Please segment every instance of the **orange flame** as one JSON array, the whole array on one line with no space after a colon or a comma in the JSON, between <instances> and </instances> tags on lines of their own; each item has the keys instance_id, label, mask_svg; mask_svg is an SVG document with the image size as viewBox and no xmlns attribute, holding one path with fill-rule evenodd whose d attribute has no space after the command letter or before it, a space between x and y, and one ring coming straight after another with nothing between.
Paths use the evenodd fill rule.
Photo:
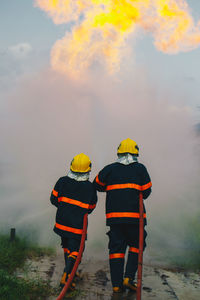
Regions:
<instances>
[{"instance_id":1,"label":"orange flame","mask_svg":"<svg viewBox=\"0 0 200 300\"><path fill-rule=\"evenodd\" d=\"M59 24L72 22L71 25L72 30L65 35L62 39L57 41L53 47L51 55L51 62L54 69L66 73L70 73L76 76L96 62L105 62L108 70L111 73L119 70L121 61L125 51L128 47L126 44L127 37L141 27L148 32L152 33L154 39L154 43L157 49L166 53L176 53L180 51L189 51L196 48L200 45L200 22L195 25L188 6L186 0L35 0L35 4L46 12L53 20L55 24Z\"/></svg>"}]
</instances>

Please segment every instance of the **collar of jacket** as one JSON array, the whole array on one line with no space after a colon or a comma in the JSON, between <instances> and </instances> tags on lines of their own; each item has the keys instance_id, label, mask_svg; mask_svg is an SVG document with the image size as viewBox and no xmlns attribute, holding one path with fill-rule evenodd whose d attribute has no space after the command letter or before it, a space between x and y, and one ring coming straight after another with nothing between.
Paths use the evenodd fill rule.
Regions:
<instances>
[{"instance_id":1,"label":"collar of jacket","mask_svg":"<svg viewBox=\"0 0 200 300\"><path fill-rule=\"evenodd\" d=\"M90 176L89 172L87 173L79 174L81 173L75 173L70 170L67 175L69 177L72 179L76 180L77 181L85 181L89 180L89 174Z\"/></svg>"},{"instance_id":2,"label":"collar of jacket","mask_svg":"<svg viewBox=\"0 0 200 300\"><path fill-rule=\"evenodd\" d=\"M137 157L134 156L128 153L122 156L117 159L117 162L125 165L130 165L128 164L134 163L138 161Z\"/></svg>"}]
</instances>

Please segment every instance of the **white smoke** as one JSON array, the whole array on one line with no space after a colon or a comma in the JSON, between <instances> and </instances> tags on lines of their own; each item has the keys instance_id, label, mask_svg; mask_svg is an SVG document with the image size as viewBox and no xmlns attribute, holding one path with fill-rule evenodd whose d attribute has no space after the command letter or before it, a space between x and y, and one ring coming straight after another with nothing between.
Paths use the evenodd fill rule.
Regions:
<instances>
[{"instance_id":1,"label":"white smoke","mask_svg":"<svg viewBox=\"0 0 200 300\"><path fill-rule=\"evenodd\" d=\"M138 71L134 81L122 78L118 81L96 73L89 81L72 81L50 71L45 71L31 79L24 80L20 87L3 99L0 128L1 134L0 164L2 168L1 174L1 199L0 222L4 231L8 231L10 227L16 227L17 232L33 232L33 238L47 244L56 238L52 230L56 210L49 202L50 193L57 179L67 173L72 157L78 153L83 152L90 156L93 164L91 179L107 164L116 160L116 150L121 140L128 137L134 139L140 147L140 161L146 165L152 179L153 187L153 192L150 198L146 200L150 251L154 246L154 239L161 247L163 240L169 249L176 243L181 246L184 242L184 238L179 233L183 221L194 214L198 207L199 189L199 158L196 150L198 141L194 133L192 114L190 108L183 106L178 94L174 91L169 91L168 95L160 92L158 97L156 85L145 78L143 73ZM104 210L104 196L100 196L96 211L90 216L89 222L88 250L104 253L107 245ZM165 227L170 223L176 224L176 217L178 222L176 227Z\"/></svg>"}]
</instances>

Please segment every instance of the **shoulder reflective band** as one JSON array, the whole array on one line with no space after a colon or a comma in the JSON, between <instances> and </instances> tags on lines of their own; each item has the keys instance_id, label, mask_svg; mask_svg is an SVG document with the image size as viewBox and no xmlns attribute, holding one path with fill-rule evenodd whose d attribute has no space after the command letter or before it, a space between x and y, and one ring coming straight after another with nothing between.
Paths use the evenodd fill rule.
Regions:
<instances>
[{"instance_id":1,"label":"shoulder reflective band","mask_svg":"<svg viewBox=\"0 0 200 300\"><path fill-rule=\"evenodd\" d=\"M78 229L66 226L56 223L55 226L55 227L64 231L72 232L73 233L78 234L82 234L83 230L82 229Z\"/></svg>"},{"instance_id":2,"label":"shoulder reflective band","mask_svg":"<svg viewBox=\"0 0 200 300\"><path fill-rule=\"evenodd\" d=\"M125 254L123 253L113 253L115 254L110 254L109 257L109 259L122 258L126 257L125 256Z\"/></svg>"},{"instance_id":3,"label":"shoulder reflective band","mask_svg":"<svg viewBox=\"0 0 200 300\"><path fill-rule=\"evenodd\" d=\"M129 252L139 253L139 249L138 248L130 247L129 248Z\"/></svg>"},{"instance_id":4,"label":"shoulder reflective band","mask_svg":"<svg viewBox=\"0 0 200 300\"><path fill-rule=\"evenodd\" d=\"M53 190L52 193L55 197L58 197L58 192L55 190Z\"/></svg>"},{"instance_id":5,"label":"shoulder reflective band","mask_svg":"<svg viewBox=\"0 0 200 300\"><path fill-rule=\"evenodd\" d=\"M137 184L132 183L120 184L109 185L106 187L106 191L108 191L118 189L125 189L129 188L136 189L142 191L147 189L151 187L152 185L152 183L150 182L142 186Z\"/></svg>"},{"instance_id":6,"label":"shoulder reflective band","mask_svg":"<svg viewBox=\"0 0 200 300\"><path fill-rule=\"evenodd\" d=\"M78 206L84 208L88 209L89 208L89 204L84 203L80 201L72 199L65 197L62 197L58 198L58 200L59 202L63 202Z\"/></svg>"},{"instance_id":7,"label":"shoulder reflective band","mask_svg":"<svg viewBox=\"0 0 200 300\"><path fill-rule=\"evenodd\" d=\"M65 197L59 197L58 200L59 202L63 202L78 206L82 208L89 209L94 209L96 206L96 204L90 205L86 203L84 203L80 201L72 199Z\"/></svg>"},{"instance_id":8,"label":"shoulder reflective band","mask_svg":"<svg viewBox=\"0 0 200 300\"><path fill-rule=\"evenodd\" d=\"M96 183L97 183L102 186L105 186L105 183L101 182L99 179L98 174L96 177Z\"/></svg>"},{"instance_id":9,"label":"shoulder reflective band","mask_svg":"<svg viewBox=\"0 0 200 300\"><path fill-rule=\"evenodd\" d=\"M122 212L121 212L112 212L114 213L110 213L106 214L106 218L108 219L109 218L125 218L123 217L127 218L125 217L130 218L139 218L139 213ZM146 213L143 214L144 218L146 218Z\"/></svg>"}]
</instances>

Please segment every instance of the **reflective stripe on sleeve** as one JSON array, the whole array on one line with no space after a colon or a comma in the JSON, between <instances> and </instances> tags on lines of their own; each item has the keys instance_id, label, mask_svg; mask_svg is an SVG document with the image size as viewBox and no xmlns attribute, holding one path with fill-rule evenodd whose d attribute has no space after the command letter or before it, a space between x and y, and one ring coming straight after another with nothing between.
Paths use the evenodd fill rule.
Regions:
<instances>
[{"instance_id":1,"label":"reflective stripe on sleeve","mask_svg":"<svg viewBox=\"0 0 200 300\"><path fill-rule=\"evenodd\" d=\"M55 227L64 231L72 232L73 233L78 234L82 234L83 230L82 229L78 229L66 226L56 223L55 226Z\"/></svg>"},{"instance_id":2,"label":"reflective stripe on sleeve","mask_svg":"<svg viewBox=\"0 0 200 300\"><path fill-rule=\"evenodd\" d=\"M132 183L119 184L109 185L106 187L106 191L114 190L119 189L125 189L129 188L134 189L141 191L143 191L151 187L152 185L152 183L150 182L146 184L141 186L141 185L136 184Z\"/></svg>"},{"instance_id":3,"label":"reflective stripe on sleeve","mask_svg":"<svg viewBox=\"0 0 200 300\"><path fill-rule=\"evenodd\" d=\"M105 186L105 183L101 182L99 179L98 175L97 175L95 180L96 182L97 183L102 186Z\"/></svg>"},{"instance_id":4,"label":"reflective stripe on sleeve","mask_svg":"<svg viewBox=\"0 0 200 300\"><path fill-rule=\"evenodd\" d=\"M129 248L129 252L139 253L139 249L138 248L130 247Z\"/></svg>"},{"instance_id":5,"label":"reflective stripe on sleeve","mask_svg":"<svg viewBox=\"0 0 200 300\"><path fill-rule=\"evenodd\" d=\"M143 191L151 187L152 185L152 183L150 182L146 184L142 186L141 187L142 192Z\"/></svg>"},{"instance_id":6,"label":"reflective stripe on sleeve","mask_svg":"<svg viewBox=\"0 0 200 300\"><path fill-rule=\"evenodd\" d=\"M107 219L112 218L139 218L139 213L125 212L115 212L111 213L107 213L106 216ZM144 213L143 217L146 218L146 213Z\"/></svg>"},{"instance_id":7,"label":"reflective stripe on sleeve","mask_svg":"<svg viewBox=\"0 0 200 300\"><path fill-rule=\"evenodd\" d=\"M113 253L115 254L110 254L109 257L109 259L122 258L126 257L125 256L125 254L123 253Z\"/></svg>"},{"instance_id":8,"label":"reflective stripe on sleeve","mask_svg":"<svg viewBox=\"0 0 200 300\"><path fill-rule=\"evenodd\" d=\"M56 197L58 197L58 192L57 191L53 189L52 192L52 194Z\"/></svg>"}]
</instances>

